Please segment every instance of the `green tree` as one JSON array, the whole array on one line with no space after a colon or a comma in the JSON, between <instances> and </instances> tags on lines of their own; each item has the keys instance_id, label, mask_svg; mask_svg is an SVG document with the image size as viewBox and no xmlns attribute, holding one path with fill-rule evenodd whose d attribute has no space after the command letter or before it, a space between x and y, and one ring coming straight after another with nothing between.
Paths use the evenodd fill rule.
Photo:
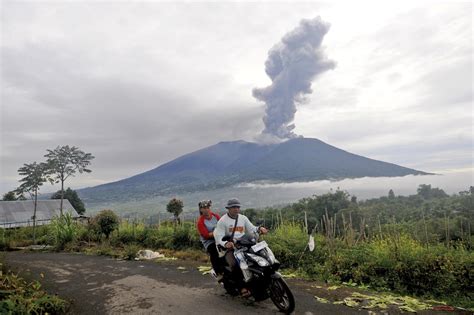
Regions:
<instances>
[{"instance_id":1,"label":"green tree","mask_svg":"<svg viewBox=\"0 0 474 315\"><path fill-rule=\"evenodd\" d=\"M172 198L167 205L167 211L173 214L175 218L175 222L179 223L180 222L179 215L182 213L183 209L183 201L180 200L176 198Z\"/></svg>"},{"instance_id":2,"label":"green tree","mask_svg":"<svg viewBox=\"0 0 474 315\"><path fill-rule=\"evenodd\" d=\"M449 196L441 189L437 188L432 188L431 185L422 184L420 184L417 190L417 194L427 200L435 198L444 198Z\"/></svg>"},{"instance_id":3,"label":"green tree","mask_svg":"<svg viewBox=\"0 0 474 315\"><path fill-rule=\"evenodd\" d=\"M119 223L119 219L117 215L111 210L102 210L102 211L98 213L94 220L98 228L99 232L104 234L106 237L106 239L108 239L111 233L118 227Z\"/></svg>"},{"instance_id":4,"label":"green tree","mask_svg":"<svg viewBox=\"0 0 474 315\"><path fill-rule=\"evenodd\" d=\"M48 166L44 163L40 163L34 162L30 164L24 164L18 171L21 176L25 176L20 180L21 185L17 189L16 191L18 194L29 193L34 201L34 212L32 217L33 221L33 242L36 243L35 235L36 225L37 198L40 187L44 182L48 181Z\"/></svg>"},{"instance_id":5,"label":"green tree","mask_svg":"<svg viewBox=\"0 0 474 315\"><path fill-rule=\"evenodd\" d=\"M68 187L64 192L64 199L67 199L71 204L77 212L77 213L81 215L85 213L86 210L84 204L80 198L79 197L76 191ZM59 190L51 196L51 199L61 199L62 194L63 193Z\"/></svg>"},{"instance_id":6,"label":"green tree","mask_svg":"<svg viewBox=\"0 0 474 315\"><path fill-rule=\"evenodd\" d=\"M17 194L13 191L9 191L11 192L8 192L3 195L3 199L1 200L6 201L15 201L17 200L17 196L16 196Z\"/></svg>"},{"instance_id":7,"label":"green tree","mask_svg":"<svg viewBox=\"0 0 474 315\"><path fill-rule=\"evenodd\" d=\"M393 190L391 188L388 193L388 199L395 199L395 195Z\"/></svg>"},{"instance_id":8,"label":"green tree","mask_svg":"<svg viewBox=\"0 0 474 315\"><path fill-rule=\"evenodd\" d=\"M90 153L85 153L74 146L70 147L68 145L64 146L59 146L53 150L48 150L46 155L48 167L51 171L51 183L61 183L61 194L60 213L63 214L64 184L65 180L69 177L77 173L75 172L84 173L89 173L92 171L86 168L94 158Z\"/></svg>"}]
</instances>

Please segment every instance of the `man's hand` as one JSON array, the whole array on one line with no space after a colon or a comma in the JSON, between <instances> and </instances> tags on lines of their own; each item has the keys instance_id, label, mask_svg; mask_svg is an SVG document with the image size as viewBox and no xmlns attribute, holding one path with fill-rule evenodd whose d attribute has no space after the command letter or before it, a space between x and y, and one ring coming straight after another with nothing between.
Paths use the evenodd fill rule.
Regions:
<instances>
[{"instance_id":1,"label":"man's hand","mask_svg":"<svg viewBox=\"0 0 474 315\"><path fill-rule=\"evenodd\" d=\"M260 228L259 226L259 230L260 234L267 234L268 232L268 231L265 227L261 226Z\"/></svg>"},{"instance_id":2,"label":"man's hand","mask_svg":"<svg viewBox=\"0 0 474 315\"><path fill-rule=\"evenodd\" d=\"M229 249L233 249L234 247L234 243L230 241L229 241L225 243L225 248Z\"/></svg>"}]
</instances>

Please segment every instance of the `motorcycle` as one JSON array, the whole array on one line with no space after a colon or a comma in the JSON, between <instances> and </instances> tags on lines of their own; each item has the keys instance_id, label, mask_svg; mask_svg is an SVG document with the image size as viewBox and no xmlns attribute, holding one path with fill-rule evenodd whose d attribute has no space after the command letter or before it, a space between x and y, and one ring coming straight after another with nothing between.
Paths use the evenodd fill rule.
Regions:
<instances>
[{"instance_id":1,"label":"motorcycle","mask_svg":"<svg viewBox=\"0 0 474 315\"><path fill-rule=\"evenodd\" d=\"M243 277L244 285L250 292L250 295L254 297L255 301L261 301L270 298L277 308L284 313L289 314L294 311L295 305L295 299L289 287L278 271L280 264L265 241L257 242L257 238L250 236L245 236L234 242L234 249L233 253L241 272L236 272L232 273L230 266L227 265L224 258L221 258L221 263L225 266L222 280L220 280L228 294L235 296L240 293L242 279L235 278L239 276ZM224 242L230 240L223 238Z\"/></svg>"}]
</instances>

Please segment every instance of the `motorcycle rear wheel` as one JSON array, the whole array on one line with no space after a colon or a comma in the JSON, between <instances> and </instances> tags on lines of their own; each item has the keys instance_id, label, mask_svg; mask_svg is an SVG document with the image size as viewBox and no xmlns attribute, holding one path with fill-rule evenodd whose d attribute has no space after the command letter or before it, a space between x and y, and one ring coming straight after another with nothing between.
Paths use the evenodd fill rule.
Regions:
<instances>
[{"instance_id":1,"label":"motorcycle rear wheel","mask_svg":"<svg viewBox=\"0 0 474 315\"><path fill-rule=\"evenodd\" d=\"M272 301L279 310L287 314L293 313L295 306L295 302L294 297L290 289L286 283L282 278L276 278L278 279L273 279L269 287L270 291L270 297Z\"/></svg>"}]
</instances>

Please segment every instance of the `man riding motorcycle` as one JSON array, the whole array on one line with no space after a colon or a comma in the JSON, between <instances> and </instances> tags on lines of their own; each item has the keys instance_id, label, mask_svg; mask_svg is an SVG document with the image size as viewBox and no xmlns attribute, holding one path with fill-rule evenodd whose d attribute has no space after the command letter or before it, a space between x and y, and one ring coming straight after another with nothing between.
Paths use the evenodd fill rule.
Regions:
<instances>
[{"instance_id":1,"label":"man riding motorcycle","mask_svg":"<svg viewBox=\"0 0 474 315\"><path fill-rule=\"evenodd\" d=\"M245 235L258 233L265 234L268 232L266 228L262 227L255 227L245 215L239 214L241 205L237 198L233 198L228 201L226 208L228 212L220 218L214 231L214 237L217 245L221 251L225 251L225 260L235 277L240 282L241 294L244 296L248 296L249 292L245 286L245 282L247 279L245 272L240 276L241 271L238 265L233 252L234 248L234 242L240 239Z\"/></svg>"}]
</instances>

